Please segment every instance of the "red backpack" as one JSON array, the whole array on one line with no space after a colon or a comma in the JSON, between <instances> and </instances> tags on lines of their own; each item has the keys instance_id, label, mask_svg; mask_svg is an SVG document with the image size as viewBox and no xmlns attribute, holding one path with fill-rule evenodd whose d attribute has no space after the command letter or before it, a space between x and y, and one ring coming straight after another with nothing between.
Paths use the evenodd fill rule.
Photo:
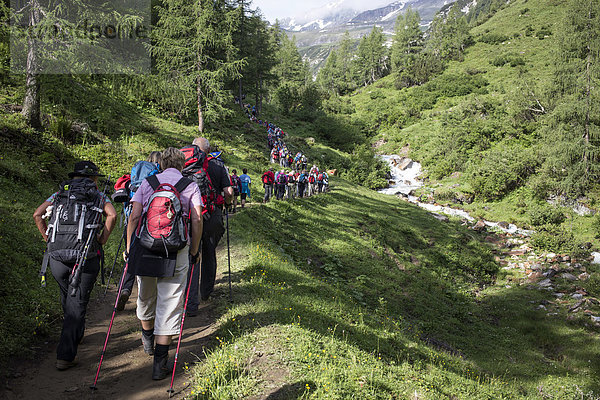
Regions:
<instances>
[{"instance_id":1,"label":"red backpack","mask_svg":"<svg viewBox=\"0 0 600 400\"><path fill-rule=\"evenodd\" d=\"M309 177L309 183L315 183L315 178L314 174L310 174Z\"/></svg>"},{"instance_id":2,"label":"red backpack","mask_svg":"<svg viewBox=\"0 0 600 400\"><path fill-rule=\"evenodd\" d=\"M262 182L265 184L269 184L269 185L274 183L273 177L270 175L268 171L262 175Z\"/></svg>"},{"instance_id":3,"label":"red backpack","mask_svg":"<svg viewBox=\"0 0 600 400\"><path fill-rule=\"evenodd\" d=\"M182 173L184 177L187 177L199 186L204 206L202 210L203 217L208 218L214 211L216 206L222 206L224 203L224 198L221 194L217 192L207 171L209 161L215 158L208 156L195 145L190 145L179 150L185 154L186 159Z\"/></svg>"},{"instance_id":4,"label":"red backpack","mask_svg":"<svg viewBox=\"0 0 600 400\"><path fill-rule=\"evenodd\" d=\"M181 200L181 193L193 182L189 179L181 178L174 186L167 183L160 183L156 176L152 175L146 179L154 191L149 199L147 209L143 215L137 230L137 235L141 245L147 249L168 257L170 252L176 252L186 246L188 242L188 227L189 215L184 215Z\"/></svg>"},{"instance_id":5,"label":"red backpack","mask_svg":"<svg viewBox=\"0 0 600 400\"><path fill-rule=\"evenodd\" d=\"M317 179L319 182L323 181L324 176L323 175L322 173L319 173L318 177L317 175Z\"/></svg>"}]
</instances>

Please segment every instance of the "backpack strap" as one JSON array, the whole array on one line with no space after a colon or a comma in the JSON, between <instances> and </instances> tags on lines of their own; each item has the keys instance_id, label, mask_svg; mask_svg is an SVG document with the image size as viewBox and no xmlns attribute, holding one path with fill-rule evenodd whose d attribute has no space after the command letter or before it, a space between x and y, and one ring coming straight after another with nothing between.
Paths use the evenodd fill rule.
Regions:
<instances>
[{"instance_id":1,"label":"backpack strap","mask_svg":"<svg viewBox=\"0 0 600 400\"><path fill-rule=\"evenodd\" d=\"M160 186L160 183L156 175L152 175L146 178L146 179L154 191Z\"/></svg>"},{"instance_id":2,"label":"backpack strap","mask_svg":"<svg viewBox=\"0 0 600 400\"><path fill-rule=\"evenodd\" d=\"M180 195L192 182L190 179L183 177L182 177L174 186Z\"/></svg>"}]
</instances>

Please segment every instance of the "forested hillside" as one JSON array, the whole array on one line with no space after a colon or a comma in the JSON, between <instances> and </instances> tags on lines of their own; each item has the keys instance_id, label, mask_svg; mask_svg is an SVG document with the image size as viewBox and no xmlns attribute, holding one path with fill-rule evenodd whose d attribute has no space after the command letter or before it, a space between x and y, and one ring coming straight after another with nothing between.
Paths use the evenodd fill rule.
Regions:
<instances>
[{"instance_id":1,"label":"forested hillside","mask_svg":"<svg viewBox=\"0 0 600 400\"><path fill-rule=\"evenodd\" d=\"M414 399L462 398L592 399L599 398L600 306L599 267L588 258L597 245L598 160L600 15L594 0L529 0L461 2L445 7L424 33L417 13L410 10L398 16L393 44L389 48L377 26L355 46L348 35L331 54L314 82L294 43L276 26L270 26L247 1L155 0L147 14L134 10L83 9L86 16L116 17L115 27L152 25L146 61L124 62L108 57L123 50L85 39L48 46L45 55L20 66L11 63L8 0L0 2L0 185L8 190L0 191L0 290L4 306L0 310L0 361L4 383L0 397L19 398L50 382L40 397L87 399L97 357L82 357L86 364L56 375L39 368L53 353L62 318L56 282L49 276L47 289L40 288L39 267L45 247L30 215L53 192L78 160L91 159L114 180L154 150L187 145L197 136L206 136L230 168L247 168L254 183L250 205L229 219L231 246L221 240L217 292L202 309L202 320L184 334L185 355L176 372L176 398L221 399L315 398ZM266 128L256 120L272 122L286 132L286 144L323 169L338 169L329 192L315 197L262 203L261 174L270 167ZM477 218L511 222L535 230L532 237L487 231L455 218L448 219L374 190L386 186L387 167L375 154L406 155L423 164L425 186L414 194L423 200L464 208ZM143 384L122 379L143 362L138 322L131 304L117 320L96 398L132 398L166 390L165 380L148 393L135 391ZM30 20L41 26L66 26L73 15L32 0L26 6L40 4L44 12ZM117 256L120 225L105 248L107 263ZM114 284L103 300L100 281L92 297L100 305L115 301ZM81 346L92 354L102 338L86 337ZM109 324L101 314L87 316L95 327ZM82 50L98 44L102 51L80 59ZM105 55L112 72L100 71L97 58ZM591 212L581 217L572 209L578 203ZM232 303L229 299L228 276L232 281ZM18 36L24 49L32 43ZM257 119L247 117L254 105ZM44 74L54 67L63 73ZM229 253L232 273L227 275Z\"/></svg>"}]
</instances>

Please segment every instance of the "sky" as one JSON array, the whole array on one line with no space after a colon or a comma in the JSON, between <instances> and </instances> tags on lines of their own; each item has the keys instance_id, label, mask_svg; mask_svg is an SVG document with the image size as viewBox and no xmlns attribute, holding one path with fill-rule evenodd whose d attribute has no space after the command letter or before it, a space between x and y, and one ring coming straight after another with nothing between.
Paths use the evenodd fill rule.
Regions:
<instances>
[{"instance_id":1,"label":"sky","mask_svg":"<svg viewBox=\"0 0 600 400\"><path fill-rule=\"evenodd\" d=\"M320 12L325 13L327 9L325 5L335 3L342 3L349 8L353 8L360 11L377 8L393 2L395 0L252 0L252 8L260 8L265 18L273 23L277 18L282 19L286 17L295 17L300 19L309 12L319 14Z\"/></svg>"}]
</instances>

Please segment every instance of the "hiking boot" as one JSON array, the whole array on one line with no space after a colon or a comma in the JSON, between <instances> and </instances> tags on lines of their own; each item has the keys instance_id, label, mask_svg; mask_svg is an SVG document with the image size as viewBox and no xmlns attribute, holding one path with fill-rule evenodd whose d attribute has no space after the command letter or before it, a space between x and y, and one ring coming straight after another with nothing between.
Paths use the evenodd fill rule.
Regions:
<instances>
[{"instance_id":1,"label":"hiking boot","mask_svg":"<svg viewBox=\"0 0 600 400\"><path fill-rule=\"evenodd\" d=\"M154 354L154 335L147 337L142 333L142 339L143 349L146 354L150 355L150 356Z\"/></svg>"},{"instance_id":2,"label":"hiking boot","mask_svg":"<svg viewBox=\"0 0 600 400\"><path fill-rule=\"evenodd\" d=\"M126 304L130 296L130 291L127 289L123 289L120 294L119 299L117 303L117 311L123 311Z\"/></svg>"},{"instance_id":3,"label":"hiking boot","mask_svg":"<svg viewBox=\"0 0 600 400\"><path fill-rule=\"evenodd\" d=\"M56 364L56 366L57 370L62 371L63 371L75 366L77 364L74 360L70 361L57 359Z\"/></svg>"},{"instance_id":4,"label":"hiking boot","mask_svg":"<svg viewBox=\"0 0 600 400\"><path fill-rule=\"evenodd\" d=\"M168 358L168 354L158 359L157 360L156 354L154 360L153 367L152 380L161 380L165 378L172 372L167 366Z\"/></svg>"},{"instance_id":5,"label":"hiking boot","mask_svg":"<svg viewBox=\"0 0 600 400\"><path fill-rule=\"evenodd\" d=\"M198 309L187 309L186 312L186 316L189 317L196 317L198 314Z\"/></svg>"}]
</instances>

